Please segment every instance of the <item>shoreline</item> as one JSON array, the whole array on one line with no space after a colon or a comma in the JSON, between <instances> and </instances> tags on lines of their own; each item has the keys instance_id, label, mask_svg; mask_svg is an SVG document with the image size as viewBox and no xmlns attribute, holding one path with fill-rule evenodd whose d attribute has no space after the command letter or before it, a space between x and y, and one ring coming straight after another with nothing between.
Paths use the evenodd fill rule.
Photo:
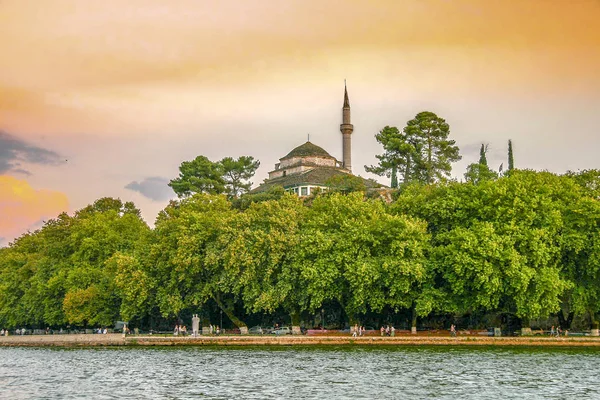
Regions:
<instances>
[{"instance_id":1,"label":"shoreline","mask_svg":"<svg viewBox=\"0 0 600 400\"><path fill-rule=\"evenodd\" d=\"M452 338L447 336L400 336L390 337L370 336L362 337L340 336L217 336L179 337L143 335L122 337L122 334L70 334L66 335L41 335L0 337L0 347L92 347L123 346L127 347L152 346L302 346L395 346L487 346L520 347L600 347L600 337L563 337L559 338L547 337L489 337L461 336Z\"/></svg>"}]
</instances>

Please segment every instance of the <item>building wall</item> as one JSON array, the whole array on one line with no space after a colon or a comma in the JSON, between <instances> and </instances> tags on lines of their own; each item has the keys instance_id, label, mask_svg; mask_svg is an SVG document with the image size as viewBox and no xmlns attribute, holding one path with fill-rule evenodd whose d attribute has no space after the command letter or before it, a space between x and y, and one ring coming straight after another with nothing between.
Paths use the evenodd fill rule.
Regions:
<instances>
[{"instance_id":1,"label":"building wall","mask_svg":"<svg viewBox=\"0 0 600 400\"><path fill-rule=\"evenodd\" d=\"M325 186L311 185L301 185L299 186L292 187L286 189L287 192L294 193L301 197L312 195L314 190L318 189L320 191L325 191L329 189Z\"/></svg>"},{"instance_id":2,"label":"building wall","mask_svg":"<svg viewBox=\"0 0 600 400\"><path fill-rule=\"evenodd\" d=\"M300 173L308 171L314 168L313 166L300 165L300 166L283 169L281 169L269 172L269 179L279 178L280 177L284 176L284 170L286 174L286 176Z\"/></svg>"},{"instance_id":3,"label":"building wall","mask_svg":"<svg viewBox=\"0 0 600 400\"><path fill-rule=\"evenodd\" d=\"M308 156L306 157L295 157L285 160L281 160L279 169L283 169L292 166L301 162L309 163L314 164L318 166L331 166L336 167L336 159L332 158L315 156Z\"/></svg>"}]
</instances>

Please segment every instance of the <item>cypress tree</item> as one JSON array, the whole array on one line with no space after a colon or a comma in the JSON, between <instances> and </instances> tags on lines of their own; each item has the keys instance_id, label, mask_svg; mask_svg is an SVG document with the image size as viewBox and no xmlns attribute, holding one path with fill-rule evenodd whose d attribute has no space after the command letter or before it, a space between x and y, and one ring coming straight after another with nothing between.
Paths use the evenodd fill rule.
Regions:
<instances>
[{"instance_id":1,"label":"cypress tree","mask_svg":"<svg viewBox=\"0 0 600 400\"><path fill-rule=\"evenodd\" d=\"M512 145L512 141L510 139L508 142L508 170L511 171L514 169L514 162Z\"/></svg>"},{"instance_id":2,"label":"cypress tree","mask_svg":"<svg viewBox=\"0 0 600 400\"><path fill-rule=\"evenodd\" d=\"M487 148L484 144L482 144L480 150L480 155L479 164L487 167L488 165L486 156Z\"/></svg>"}]
</instances>

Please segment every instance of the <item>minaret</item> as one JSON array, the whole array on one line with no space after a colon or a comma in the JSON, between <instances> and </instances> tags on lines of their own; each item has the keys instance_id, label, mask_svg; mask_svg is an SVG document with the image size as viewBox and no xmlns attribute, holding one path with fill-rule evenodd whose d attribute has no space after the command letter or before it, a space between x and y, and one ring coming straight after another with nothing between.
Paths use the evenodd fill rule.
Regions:
<instances>
[{"instance_id":1,"label":"minaret","mask_svg":"<svg viewBox=\"0 0 600 400\"><path fill-rule=\"evenodd\" d=\"M342 134L343 142L343 168L344 168L351 172L351 135L353 131L353 125L351 124L350 109L349 100L346 86L345 82L345 87L343 109L343 120L340 129Z\"/></svg>"}]
</instances>

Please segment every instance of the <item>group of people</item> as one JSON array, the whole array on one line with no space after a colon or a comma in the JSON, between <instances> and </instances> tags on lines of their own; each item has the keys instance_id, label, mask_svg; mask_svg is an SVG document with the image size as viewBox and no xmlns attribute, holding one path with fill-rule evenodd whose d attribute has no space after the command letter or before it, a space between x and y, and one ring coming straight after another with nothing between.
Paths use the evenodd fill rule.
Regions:
<instances>
[{"instance_id":1,"label":"group of people","mask_svg":"<svg viewBox=\"0 0 600 400\"><path fill-rule=\"evenodd\" d=\"M17 328L15 331L15 335L25 335L27 331L26 328L22 328L22 329ZM4 329L0 330L0 336L9 336L9 330L7 329Z\"/></svg>"},{"instance_id":2,"label":"group of people","mask_svg":"<svg viewBox=\"0 0 600 400\"><path fill-rule=\"evenodd\" d=\"M186 326L182 324L183 325L175 325L173 332L173 335L176 336L180 335L185 336L187 335L187 330ZM219 326L213 326L212 323L209 327L209 332L211 335L214 334L219 335L221 332ZM194 336L198 334L198 332L194 332Z\"/></svg>"},{"instance_id":3,"label":"group of people","mask_svg":"<svg viewBox=\"0 0 600 400\"><path fill-rule=\"evenodd\" d=\"M382 326L381 326L380 330L381 336L395 336L395 327L393 326L387 325L386 327Z\"/></svg>"},{"instance_id":4,"label":"group of people","mask_svg":"<svg viewBox=\"0 0 600 400\"><path fill-rule=\"evenodd\" d=\"M354 337L361 336L365 335L366 330L364 326L358 326L356 323L354 327L351 327L352 335Z\"/></svg>"},{"instance_id":5,"label":"group of people","mask_svg":"<svg viewBox=\"0 0 600 400\"><path fill-rule=\"evenodd\" d=\"M187 329L185 325L175 325L173 332L173 335L176 336L180 335L185 336L187 335Z\"/></svg>"},{"instance_id":6,"label":"group of people","mask_svg":"<svg viewBox=\"0 0 600 400\"><path fill-rule=\"evenodd\" d=\"M564 336L568 336L568 330L565 330L563 334L563 332L560 327L561 326L557 326L555 330L555 328L556 327L552 326L550 332L550 336L560 337L562 333Z\"/></svg>"}]
</instances>

